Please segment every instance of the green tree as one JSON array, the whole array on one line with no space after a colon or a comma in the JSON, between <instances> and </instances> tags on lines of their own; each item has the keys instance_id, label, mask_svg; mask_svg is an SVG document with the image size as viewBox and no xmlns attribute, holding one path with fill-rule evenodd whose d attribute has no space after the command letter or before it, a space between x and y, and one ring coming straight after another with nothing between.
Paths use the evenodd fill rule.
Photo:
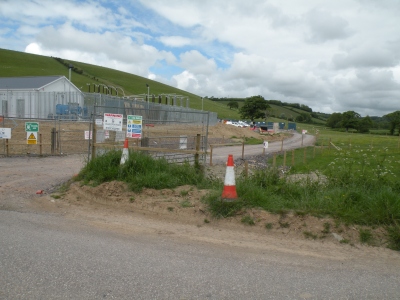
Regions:
<instances>
[{"instance_id":1,"label":"green tree","mask_svg":"<svg viewBox=\"0 0 400 300\"><path fill-rule=\"evenodd\" d=\"M237 101L230 101L230 103L229 101L227 105L230 109L234 108L238 109L239 107L239 105Z\"/></svg>"},{"instance_id":2,"label":"green tree","mask_svg":"<svg viewBox=\"0 0 400 300\"><path fill-rule=\"evenodd\" d=\"M359 120L360 120L361 116L357 113L353 111L347 111L342 114L342 119L341 123L342 127L346 128L346 130L347 132L349 128L357 129Z\"/></svg>"},{"instance_id":3,"label":"green tree","mask_svg":"<svg viewBox=\"0 0 400 300\"><path fill-rule=\"evenodd\" d=\"M303 116L301 114L297 116L296 115L295 121L298 122L303 122L304 120Z\"/></svg>"},{"instance_id":4,"label":"green tree","mask_svg":"<svg viewBox=\"0 0 400 300\"><path fill-rule=\"evenodd\" d=\"M266 101L262 96L251 96L253 97L246 98L244 105L239 109L239 112L241 116L241 118L245 119L249 119L253 122L256 119L260 118L264 118L266 115L266 110L270 107Z\"/></svg>"},{"instance_id":5,"label":"green tree","mask_svg":"<svg viewBox=\"0 0 400 300\"><path fill-rule=\"evenodd\" d=\"M331 128L340 128L342 119L342 114L340 113L334 113L327 119L326 124L327 126Z\"/></svg>"},{"instance_id":6,"label":"green tree","mask_svg":"<svg viewBox=\"0 0 400 300\"><path fill-rule=\"evenodd\" d=\"M382 116L385 118L389 121L390 127L390 132L393 136L396 128L397 127L399 127L399 133L400 131L400 111L396 111L389 114Z\"/></svg>"},{"instance_id":7,"label":"green tree","mask_svg":"<svg viewBox=\"0 0 400 300\"><path fill-rule=\"evenodd\" d=\"M361 119L358 123L358 129L357 127L358 132L363 133L368 133L370 129L373 125L373 123L372 119L368 116L365 117Z\"/></svg>"},{"instance_id":8,"label":"green tree","mask_svg":"<svg viewBox=\"0 0 400 300\"><path fill-rule=\"evenodd\" d=\"M301 112L303 113L299 113L301 114L297 116L295 120L297 121L295 122L311 123L312 119L310 114L305 112Z\"/></svg>"}]
</instances>

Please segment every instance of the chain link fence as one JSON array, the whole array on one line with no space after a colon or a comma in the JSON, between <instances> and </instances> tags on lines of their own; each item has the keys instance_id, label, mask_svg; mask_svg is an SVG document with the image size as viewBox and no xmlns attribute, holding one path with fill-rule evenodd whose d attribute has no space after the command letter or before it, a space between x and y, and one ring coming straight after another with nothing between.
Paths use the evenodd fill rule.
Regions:
<instances>
[{"instance_id":1,"label":"chain link fence","mask_svg":"<svg viewBox=\"0 0 400 300\"><path fill-rule=\"evenodd\" d=\"M94 138L93 148L91 154L93 156L103 152L110 148L116 147L120 148L125 140L127 127L127 116L140 116L142 119L142 130L140 139L128 139L132 149L145 151L155 157L162 157L174 162L192 162L196 160L205 162L207 147L208 129L210 122L210 112L196 111L183 107L169 106L155 103L140 101L125 101L118 106L95 105L92 114L92 128L94 128L96 133ZM103 116L105 113L118 114L123 116L122 132L112 132L102 129Z\"/></svg>"},{"instance_id":2,"label":"chain link fence","mask_svg":"<svg viewBox=\"0 0 400 300\"><path fill-rule=\"evenodd\" d=\"M10 129L11 137L7 138L0 133L0 155L4 156L27 155L59 155L88 153L88 160L92 156L105 151L111 147L122 148L126 135L126 119L128 115L142 116L142 135L140 139L130 139L130 145L136 149L143 148L156 157L163 157L175 162L192 161L195 157L205 160L208 141L208 128L218 122L216 113L201 111L188 108L189 100L170 95L149 98L143 97L124 98L96 93L82 93L84 97L84 102L58 103L60 96L52 98L50 93L43 97L47 99L40 107L40 117L29 114L30 118L12 117L0 114L0 128ZM104 113L123 114L123 124L122 131L105 131L100 124L103 120ZM37 132L29 132L26 127L26 123L37 123L38 127ZM95 140L92 140L92 133L95 132ZM71 99L77 96L69 95Z\"/></svg>"}]
</instances>

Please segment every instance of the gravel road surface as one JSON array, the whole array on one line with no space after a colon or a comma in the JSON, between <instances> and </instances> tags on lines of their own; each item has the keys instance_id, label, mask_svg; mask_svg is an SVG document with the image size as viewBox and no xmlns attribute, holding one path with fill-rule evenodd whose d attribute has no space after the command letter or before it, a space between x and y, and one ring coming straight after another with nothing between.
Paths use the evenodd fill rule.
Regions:
<instances>
[{"instance_id":1,"label":"gravel road surface","mask_svg":"<svg viewBox=\"0 0 400 300\"><path fill-rule=\"evenodd\" d=\"M47 201L46 209L41 209L45 196L35 193L42 190L49 194L57 186L78 172L85 162L85 156L64 156L39 158L31 157L0 158L0 299L243 299L400 299L400 254L384 248L339 246L328 243L308 241L294 242L270 237L266 234L258 235L216 225L204 226L187 225L152 219L145 215L133 213L121 215L108 210L102 211L92 211L84 206L68 206ZM221 160L226 161L226 153L221 155Z\"/></svg>"}]
</instances>

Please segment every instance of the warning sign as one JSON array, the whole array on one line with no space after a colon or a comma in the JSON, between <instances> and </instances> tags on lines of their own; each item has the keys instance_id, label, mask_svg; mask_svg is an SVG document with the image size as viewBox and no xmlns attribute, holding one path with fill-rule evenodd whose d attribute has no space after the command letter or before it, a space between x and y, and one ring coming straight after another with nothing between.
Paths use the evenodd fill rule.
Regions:
<instances>
[{"instance_id":1,"label":"warning sign","mask_svg":"<svg viewBox=\"0 0 400 300\"><path fill-rule=\"evenodd\" d=\"M39 133L35 132L27 132L27 144L37 144L37 134Z\"/></svg>"},{"instance_id":2,"label":"warning sign","mask_svg":"<svg viewBox=\"0 0 400 300\"><path fill-rule=\"evenodd\" d=\"M104 113L104 118L103 129L105 130L118 131L122 131L123 115L121 114Z\"/></svg>"}]
</instances>

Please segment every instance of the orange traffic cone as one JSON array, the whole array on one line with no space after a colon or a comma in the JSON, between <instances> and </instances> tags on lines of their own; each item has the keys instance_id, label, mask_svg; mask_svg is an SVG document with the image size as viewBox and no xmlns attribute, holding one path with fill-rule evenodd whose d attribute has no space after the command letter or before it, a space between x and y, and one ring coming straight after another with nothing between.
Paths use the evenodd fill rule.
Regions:
<instances>
[{"instance_id":1,"label":"orange traffic cone","mask_svg":"<svg viewBox=\"0 0 400 300\"><path fill-rule=\"evenodd\" d=\"M128 142L128 138L126 138L124 144L124 146L122 154L120 163L121 165L125 163L129 156Z\"/></svg>"},{"instance_id":2,"label":"orange traffic cone","mask_svg":"<svg viewBox=\"0 0 400 300\"><path fill-rule=\"evenodd\" d=\"M237 199L238 197L236 192L235 179L234 167L233 156L231 153L228 157L226 173L224 183L224 187L221 198L226 201L233 201Z\"/></svg>"}]
</instances>

